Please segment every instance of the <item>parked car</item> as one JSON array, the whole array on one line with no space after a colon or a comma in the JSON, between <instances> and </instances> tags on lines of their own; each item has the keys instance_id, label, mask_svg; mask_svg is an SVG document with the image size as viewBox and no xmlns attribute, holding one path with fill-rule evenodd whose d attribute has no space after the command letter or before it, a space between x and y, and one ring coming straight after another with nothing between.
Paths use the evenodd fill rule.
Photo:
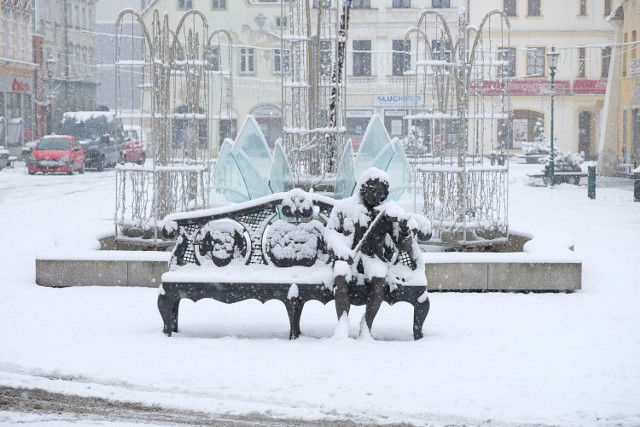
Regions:
<instances>
[{"instance_id":1,"label":"parked car","mask_svg":"<svg viewBox=\"0 0 640 427\"><path fill-rule=\"evenodd\" d=\"M35 141L29 141L25 142L25 143L21 150L21 160L27 162L29 157L39 141L37 140L33 140Z\"/></svg>"},{"instance_id":2,"label":"parked car","mask_svg":"<svg viewBox=\"0 0 640 427\"><path fill-rule=\"evenodd\" d=\"M85 166L85 150L74 136L66 135L50 135L42 138L38 143L30 155L27 161L27 169L30 176L37 172L48 173L67 173L71 175L78 171L84 174Z\"/></svg>"},{"instance_id":3,"label":"parked car","mask_svg":"<svg viewBox=\"0 0 640 427\"><path fill-rule=\"evenodd\" d=\"M144 139L144 132L140 126L130 125L125 125L123 126L125 137L123 147L123 153L122 162L134 162L141 165L146 161L146 142Z\"/></svg>"},{"instance_id":4,"label":"parked car","mask_svg":"<svg viewBox=\"0 0 640 427\"><path fill-rule=\"evenodd\" d=\"M124 139L124 133L121 120L116 118L114 112L106 111L79 111L75 112L65 112L59 133L76 137L86 150L86 157L85 164L87 168L95 168L100 172L106 167L115 166L122 157L122 151Z\"/></svg>"},{"instance_id":5,"label":"parked car","mask_svg":"<svg viewBox=\"0 0 640 427\"><path fill-rule=\"evenodd\" d=\"M1 170L9 165L9 152L4 146L0 146L0 170Z\"/></svg>"}]
</instances>

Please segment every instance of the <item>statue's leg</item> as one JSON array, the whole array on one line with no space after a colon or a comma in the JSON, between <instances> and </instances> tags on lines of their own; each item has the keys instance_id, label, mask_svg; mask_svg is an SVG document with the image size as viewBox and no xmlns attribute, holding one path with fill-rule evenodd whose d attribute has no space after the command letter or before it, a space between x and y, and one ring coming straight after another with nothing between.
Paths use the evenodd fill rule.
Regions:
<instances>
[{"instance_id":1,"label":"statue's leg","mask_svg":"<svg viewBox=\"0 0 640 427\"><path fill-rule=\"evenodd\" d=\"M414 339L415 340L421 339L423 337L422 328L428 314L430 307L430 302L428 296L422 301L417 301L414 305L413 333Z\"/></svg>"},{"instance_id":2,"label":"statue's leg","mask_svg":"<svg viewBox=\"0 0 640 427\"><path fill-rule=\"evenodd\" d=\"M386 278L380 277L374 277L370 279L370 286L369 293L367 297L365 316L365 320L368 327L371 331L373 322L384 298L384 287L386 283Z\"/></svg>"},{"instance_id":3,"label":"statue's leg","mask_svg":"<svg viewBox=\"0 0 640 427\"><path fill-rule=\"evenodd\" d=\"M334 295L336 310L337 318L340 319L344 313L348 316L350 308L351 303L349 293L349 286L345 276L336 276L334 281L335 291Z\"/></svg>"}]
</instances>

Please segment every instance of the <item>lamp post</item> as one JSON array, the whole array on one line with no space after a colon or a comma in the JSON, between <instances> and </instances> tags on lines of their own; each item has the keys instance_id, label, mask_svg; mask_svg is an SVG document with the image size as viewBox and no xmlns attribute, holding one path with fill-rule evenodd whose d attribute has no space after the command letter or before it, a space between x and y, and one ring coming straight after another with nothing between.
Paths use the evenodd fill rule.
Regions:
<instances>
[{"instance_id":1,"label":"lamp post","mask_svg":"<svg viewBox=\"0 0 640 427\"><path fill-rule=\"evenodd\" d=\"M555 166L554 134L554 93L555 73L559 56L559 52L552 46L550 51L547 53L547 57L549 65L551 81L551 110L550 151L550 158L548 172L549 187L553 188L554 184Z\"/></svg>"}]
</instances>

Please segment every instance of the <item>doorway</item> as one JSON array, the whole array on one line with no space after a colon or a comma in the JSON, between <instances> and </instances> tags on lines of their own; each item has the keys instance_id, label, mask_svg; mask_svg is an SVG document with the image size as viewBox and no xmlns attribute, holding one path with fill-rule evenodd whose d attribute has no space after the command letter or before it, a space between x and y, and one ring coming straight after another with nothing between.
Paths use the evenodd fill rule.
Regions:
<instances>
[{"instance_id":1,"label":"doorway","mask_svg":"<svg viewBox=\"0 0 640 427\"><path fill-rule=\"evenodd\" d=\"M579 129L578 152L583 153L583 157L587 160L593 160L592 139L592 120L593 116L591 112L587 111L583 111L579 113Z\"/></svg>"},{"instance_id":2,"label":"doorway","mask_svg":"<svg viewBox=\"0 0 640 427\"><path fill-rule=\"evenodd\" d=\"M513 110L511 121L505 120L498 120L498 142L500 147L507 147L510 149L522 149L522 142L531 142L536 140L540 135L544 133L544 114L536 111L528 110Z\"/></svg>"}]
</instances>

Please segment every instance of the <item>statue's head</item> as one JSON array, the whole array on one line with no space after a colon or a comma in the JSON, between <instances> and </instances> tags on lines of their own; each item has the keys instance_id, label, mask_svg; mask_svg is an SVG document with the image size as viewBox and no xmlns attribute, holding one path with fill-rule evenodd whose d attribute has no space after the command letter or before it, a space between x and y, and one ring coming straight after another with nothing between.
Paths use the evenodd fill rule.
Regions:
<instances>
[{"instance_id":1,"label":"statue's head","mask_svg":"<svg viewBox=\"0 0 640 427\"><path fill-rule=\"evenodd\" d=\"M372 167L363 172L359 180L359 193L361 201L368 207L374 207L385 201L389 193L389 177L387 173L379 169Z\"/></svg>"}]
</instances>

